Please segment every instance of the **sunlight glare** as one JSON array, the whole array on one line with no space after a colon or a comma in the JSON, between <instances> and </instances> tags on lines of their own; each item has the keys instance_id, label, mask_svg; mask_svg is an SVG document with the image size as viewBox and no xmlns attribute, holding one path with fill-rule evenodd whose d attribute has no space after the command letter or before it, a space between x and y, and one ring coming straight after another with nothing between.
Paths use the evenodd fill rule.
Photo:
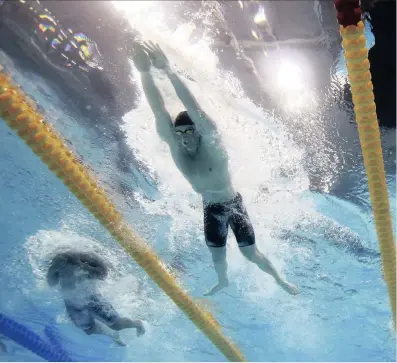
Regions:
<instances>
[{"instance_id":1,"label":"sunlight glare","mask_svg":"<svg viewBox=\"0 0 397 363\"><path fill-rule=\"evenodd\" d=\"M119 10L123 11L127 13L134 11L139 11L144 8L148 8L154 5L155 5L156 1L112 1L113 5Z\"/></svg>"},{"instance_id":2,"label":"sunlight glare","mask_svg":"<svg viewBox=\"0 0 397 363\"><path fill-rule=\"evenodd\" d=\"M285 61L280 64L278 71L277 80L278 87L284 90L293 89L298 90L304 88L301 72L301 69L295 64L291 62L285 62Z\"/></svg>"},{"instance_id":3,"label":"sunlight glare","mask_svg":"<svg viewBox=\"0 0 397 363\"><path fill-rule=\"evenodd\" d=\"M252 29L251 31L252 35L255 39L259 40L259 37L256 31Z\"/></svg>"},{"instance_id":4,"label":"sunlight glare","mask_svg":"<svg viewBox=\"0 0 397 363\"><path fill-rule=\"evenodd\" d=\"M310 107L314 107L317 103L315 95L313 91L309 86L309 82L305 78L301 68L295 63L288 60L280 63L276 77L276 85L282 98L284 107L290 111L290 112L299 113L309 109Z\"/></svg>"},{"instance_id":5,"label":"sunlight glare","mask_svg":"<svg viewBox=\"0 0 397 363\"><path fill-rule=\"evenodd\" d=\"M112 1L112 2L116 9L120 11L126 19L130 21L133 28L137 27L136 26L136 21L137 17L141 17L142 21L146 21L148 23L154 28L158 28L163 27L165 14L164 15L163 8L160 2L156 1Z\"/></svg>"},{"instance_id":6,"label":"sunlight glare","mask_svg":"<svg viewBox=\"0 0 397 363\"><path fill-rule=\"evenodd\" d=\"M259 9L258 13L255 15L254 20L255 23L258 24L265 22L267 21L266 16L264 11L264 7L262 5Z\"/></svg>"},{"instance_id":7,"label":"sunlight glare","mask_svg":"<svg viewBox=\"0 0 397 363\"><path fill-rule=\"evenodd\" d=\"M179 26L175 31L173 34L173 40L179 44L182 45L187 46L190 39L196 27L194 23L190 22L191 23L184 23Z\"/></svg>"}]
</instances>

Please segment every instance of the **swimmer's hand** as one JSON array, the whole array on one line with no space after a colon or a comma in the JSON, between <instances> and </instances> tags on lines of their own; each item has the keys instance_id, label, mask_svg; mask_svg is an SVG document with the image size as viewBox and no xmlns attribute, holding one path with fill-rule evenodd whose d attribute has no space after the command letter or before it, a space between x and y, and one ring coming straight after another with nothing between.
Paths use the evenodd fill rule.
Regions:
<instances>
[{"instance_id":1,"label":"swimmer's hand","mask_svg":"<svg viewBox=\"0 0 397 363\"><path fill-rule=\"evenodd\" d=\"M145 50L145 49L142 45L138 43L134 43L133 50L134 48L134 54L132 58L134 64L138 71L142 73L149 72L151 63L148 55Z\"/></svg>"},{"instance_id":2,"label":"swimmer's hand","mask_svg":"<svg viewBox=\"0 0 397 363\"><path fill-rule=\"evenodd\" d=\"M159 69L164 69L169 67L169 63L168 59L158 44L155 44L151 41L147 42L143 42L143 45L145 50L148 54L153 65L155 67Z\"/></svg>"}]
</instances>

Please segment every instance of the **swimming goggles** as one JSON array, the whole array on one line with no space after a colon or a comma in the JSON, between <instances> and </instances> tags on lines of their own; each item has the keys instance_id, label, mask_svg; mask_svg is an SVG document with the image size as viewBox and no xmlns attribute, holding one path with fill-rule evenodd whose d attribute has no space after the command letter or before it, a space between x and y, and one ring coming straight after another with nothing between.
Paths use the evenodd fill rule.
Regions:
<instances>
[{"instance_id":1,"label":"swimming goggles","mask_svg":"<svg viewBox=\"0 0 397 363\"><path fill-rule=\"evenodd\" d=\"M175 131L175 134L181 136L179 135L185 134L190 135L194 133L195 129L193 128L189 128L184 131L179 130Z\"/></svg>"}]
</instances>

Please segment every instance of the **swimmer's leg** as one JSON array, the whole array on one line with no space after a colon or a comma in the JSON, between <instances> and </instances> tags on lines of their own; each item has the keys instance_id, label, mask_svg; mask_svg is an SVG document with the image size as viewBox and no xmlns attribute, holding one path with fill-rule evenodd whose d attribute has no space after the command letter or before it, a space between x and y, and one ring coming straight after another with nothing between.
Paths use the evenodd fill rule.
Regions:
<instances>
[{"instance_id":1,"label":"swimmer's leg","mask_svg":"<svg viewBox=\"0 0 397 363\"><path fill-rule=\"evenodd\" d=\"M86 334L90 335L92 334L96 334L105 335L111 337L114 341L117 344L121 346L126 346L126 345L122 340L118 332L113 330L109 327L100 321L96 320L94 320L94 324L93 325L89 330L85 330Z\"/></svg>"},{"instance_id":2,"label":"swimmer's leg","mask_svg":"<svg viewBox=\"0 0 397 363\"><path fill-rule=\"evenodd\" d=\"M90 302L88 306L91 312L102 321L111 329L115 331L119 331L125 329L132 328L136 328L138 336L145 334L145 329L143 324L141 320L133 320L129 318L123 317L120 316L109 302L107 302L101 295L97 294L91 297Z\"/></svg>"},{"instance_id":3,"label":"swimmer's leg","mask_svg":"<svg viewBox=\"0 0 397 363\"><path fill-rule=\"evenodd\" d=\"M240 195L239 197L239 201L236 206L233 214L231 218L230 225L235 235L241 252L250 262L254 263L263 271L271 275L276 281L280 287L290 294L295 295L299 293L298 288L281 277L274 266L269 259L266 258L257 248L255 244L255 235L253 227Z\"/></svg>"},{"instance_id":4,"label":"swimmer's leg","mask_svg":"<svg viewBox=\"0 0 397 363\"><path fill-rule=\"evenodd\" d=\"M209 247L210 252L211 252L215 270L217 274L218 278L218 283L211 288L208 292L203 295L207 296L211 296L229 285L229 282L227 276L227 271L226 250L226 246L221 247Z\"/></svg>"},{"instance_id":5,"label":"swimmer's leg","mask_svg":"<svg viewBox=\"0 0 397 363\"><path fill-rule=\"evenodd\" d=\"M135 328L137 332L137 336L141 336L145 333L145 329L142 321L140 320L133 320L129 318L121 317L119 317L119 318L115 320L114 324L108 325L111 329L118 331L129 328Z\"/></svg>"},{"instance_id":6,"label":"swimmer's leg","mask_svg":"<svg viewBox=\"0 0 397 363\"><path fill-rule=\"evenodd\" d=\"M217 292L228 286L229 282L227 276L226 245L228 230L228 222L226 217L224 208L220 205L210 205L205 207L204 212L204 230L206 243L211 253L214 267L218 277L218 283L204 295L207 296L213 295Z\"/></svg>"},{"instance_id":7,"label":"swimmer's leg","mask_svg":"<svg viewBox=\"0 0 397 363\"><path fill-rule=\"evenodd\" d=\"M261 270L269 274L274 277L279 286L283 288L287 292L292 295L295 295L299 293L298 288L281 277L274 266L271 261L264 256L256 247L255 245L248 245L240 248L240 250L245 257L251 262L256 264Z\"/></svg>"},{"instance_id":8,"label":"swimmer's leg","mask_svg":"<svg viewBox=\"0 0 397 363\"><path fill-rule=\"evenodd\" d=\"M117 332L111 329L104 324L98 321L96 321L93 315L89 310L88 306L81 307L76 305L69 301L65 301L65 306L68 314L72 321L77 327L81 329L88 335L94 334L105 335L110 337L119 345L126 346L121 340Z\"/></svg>"}]
</instances>

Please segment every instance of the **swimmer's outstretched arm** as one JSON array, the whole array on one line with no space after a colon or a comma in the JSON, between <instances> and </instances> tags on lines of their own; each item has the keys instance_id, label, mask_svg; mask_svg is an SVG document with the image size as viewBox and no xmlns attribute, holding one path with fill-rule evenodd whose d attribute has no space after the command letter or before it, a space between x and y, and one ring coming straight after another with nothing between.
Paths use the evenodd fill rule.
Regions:
<instances>
[{"instance_id":1,"label":"swimmer's outstretched arm","mask_svg":"<svg viewBox=\"0 0 397 363\"><path fill-rule=\"evenodd\" d=\"M140 73L143 90L153 113L156 119L156 126L159 136L165 141L170 141L172 137L172 121L170 116L165 107L164 101L150 73L150 60L147 54L139 44L135 44L133 60L136 67Z\"/></svg>"},{"instance_id":2,"label":"swimmer's outstretched arm","mask_svg":"<svg viewBox=\"0 0 397 363\"><path fill-rule=\"evenodd\" d=\"M213 132L217 130L216 125L208 115L207 116L200 106L194 96L176 72L173 71L166 56L159 46L151 42L144 42L145 49L148 53L152 60L152 63L156 68L161 69L166 73L174 88L178 97L185 107L189 115L195 123L200 125L204 131Z\"/></svg>"},{"instance_id":3,"label":"swimmer's outstretched arm","mask_svg":"<svg viewBox=\"0 0 397 363\"><path fill-rule=\"evenodd\" d=\"M156 85L155 84L151 74L149 72L141 73L141 78L143 89L149 104L155 117L156 121L156 128L159 135L163 140L168 141L172 135L172 121L170 116L168 112L165 107L163 99Z\"/></svg>"},{"instance_id":4,"label":"swimmer's outstretched arm","mask_svg":"<svg viewBox=\"0 0 397 363\"><path fill-rule=\"evenodd\" d=\"M49 286L55 286L59 281L59 275L57 267L54 263L52 263L48 270L47 275L47 282Z\"/></svg>"},{"instance_id":5,"label":"swimmer's outstretched arm","mask_svg":"<svg viewBox=\"0 0 397 363\"><path fill-rule=\"evenodd\" d=\"M181 101L192 118L194 122L198 124L207 132L212 132L217 131L216 125L208 115L204 112L192 93L177 73L172 70L170 67L165 68L165 72L170 80L175 90L178 97Z\"/></svg>"},{"instance_id":6,"label":"swimmer's outstretched arm","mask_svg":"<svg viewBox=\"0 0 397 363\"><path fill-rule=\"evenodd\" d=\"M60 276L66 265L74 265L78 263L78 258L75 252L69 251L59 253L54 257L52 258L50 266L47 272L47 283L51 286L55 286L59 282Z\"/></svg>"}]
</instances>

